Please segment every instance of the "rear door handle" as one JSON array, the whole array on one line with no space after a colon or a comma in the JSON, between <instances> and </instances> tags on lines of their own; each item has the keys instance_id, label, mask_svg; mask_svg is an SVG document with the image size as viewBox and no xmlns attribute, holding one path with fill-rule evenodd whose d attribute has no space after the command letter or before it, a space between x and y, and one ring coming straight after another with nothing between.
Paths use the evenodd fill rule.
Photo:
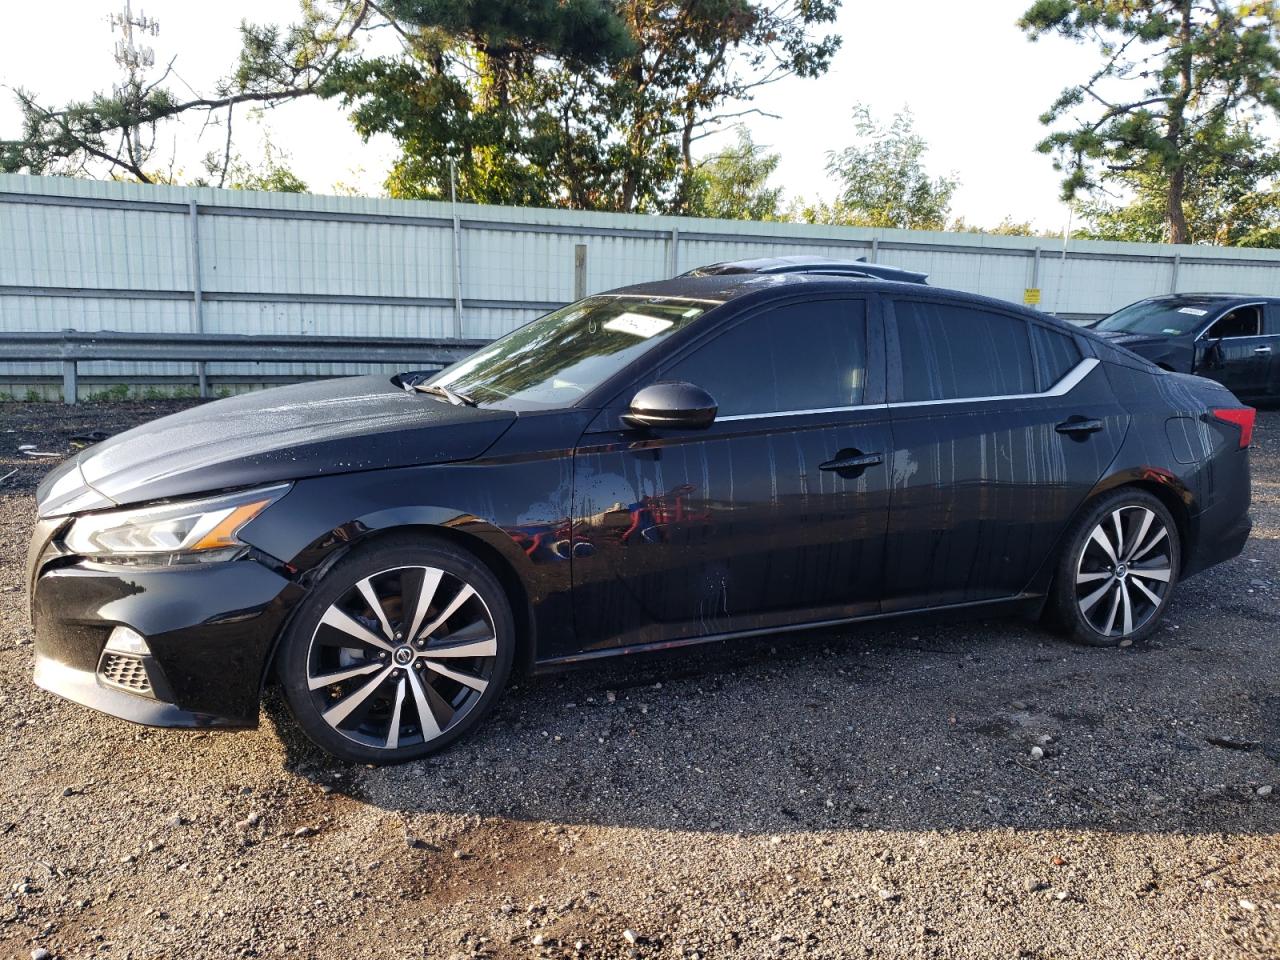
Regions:
<instances>
[{"instance_id":1,"label":"rear door handle","mask_svg":"<svg viewBox=\"0 0 1280 960\"><path fill-rule=\"evenodd\" d=\"M1104 424L1102 420L1079 417L1074 417L1056 425L1056 431L1063 434L1082 435L1098 432L1104 429Z\"/></svg>"},{"instance_id":2,"label":"rear door handle","mask_svg":"<svg viewBox=\"0 0 1280 960\"><path fill-rule=\"evenodd\" d=\"M1258 346L1253 352L1256 354L1269 354L1272 352L1272 348L1269 346Z\"/></svg>"},{"instance_id":3,"label":"rear door handle","mask_svg":"<svg viewBox=\"0 0 1280 960\"><path fill-rule=\"evenodd\" d=\"M844 450L833 459L819 465L819 469L825 471L832 471L859 470L866 467L881 464L883 460L883 454L878 452L864 454L857 452L846 455Z\"/></svg>"}]
</instances>

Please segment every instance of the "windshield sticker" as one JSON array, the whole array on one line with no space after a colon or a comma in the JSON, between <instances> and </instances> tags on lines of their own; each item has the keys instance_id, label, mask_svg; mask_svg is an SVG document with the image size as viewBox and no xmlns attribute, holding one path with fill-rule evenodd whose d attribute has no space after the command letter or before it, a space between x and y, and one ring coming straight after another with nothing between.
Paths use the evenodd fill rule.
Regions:
<instances>
[{"instance_id":1,"label":"windshield sticker","mask_svg":"<svg viewBox=\"0 0 1280 960\"><path fill-rule=\"evenodd\" d=\"M633 312L624 312L602 324L605 329L625 333L645 339L650 338L668 329L673 325L673 321Z\"/></svg>"},{"instance_id":2,"label":"windshield sticker","mask_svg":"<svg viewBox=\"0 0 1280 960\"><path fill-rule=\"evenodd\" d=\"M1207 310L1193 307L1182 307L1178 309L1178 313L1186 314L1199 317L1207 315L1208 311Z\"/></svg>"}]
</instances>

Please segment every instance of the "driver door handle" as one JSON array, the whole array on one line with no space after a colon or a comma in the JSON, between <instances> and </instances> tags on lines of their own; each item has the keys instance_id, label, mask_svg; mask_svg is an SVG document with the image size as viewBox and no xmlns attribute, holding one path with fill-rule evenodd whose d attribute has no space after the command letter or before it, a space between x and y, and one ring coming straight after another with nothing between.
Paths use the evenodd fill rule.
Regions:
<instances>
[{"instance_id":1,"label":"driver door handle","mask_svg":"<svg viewBox=\"0 0 1280 960\"><path fill-rule=\"evenodd\" d=\"M1259 347L1255 348L1254 353L1263 355L1272 353L1272 347L1264 345Z\"/></svg>"},{"instance_id":2,"label":"driver door handle","mask_svg":"<svg viewBox=\"0 0 1280 960\"><path fill-rule=\"evenodd\" d=\"M881 464L883 460L883 454L878 452L864 454L858 453L851 455L842 455L838 454L836 458L825 462L819 465L820 470L829 471L856 470L870 466Z\"/></svg>"},{"instance_id":3,"label":"driver door handle","mask_svg":"<svg viewBox=\"0 0 1280 960\"><path fill-rule=\"evenodd\" d=\"M1060 433L1074 435L1083 435L1098 432L1104 429L1104 424L1102 420L1079 417L1074 417L1056 425L1055 430Z\"/></svg>"}]
</instances>

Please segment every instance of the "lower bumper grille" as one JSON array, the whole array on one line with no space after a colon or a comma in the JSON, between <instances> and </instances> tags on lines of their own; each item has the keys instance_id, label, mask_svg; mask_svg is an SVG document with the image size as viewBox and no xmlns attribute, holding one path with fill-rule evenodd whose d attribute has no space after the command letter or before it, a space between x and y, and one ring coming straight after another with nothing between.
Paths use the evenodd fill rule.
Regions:
<instances>
[{"instance_id":1,"label":"lower bumper grille","mask_svg":"<svg viewBox=\"0 0 1280 960\"><path fill-rule=\"evenodd\" d=\"M106 683L140 694L149 696L153 694L151 682L141 657L108 652L103 655L98 670L99 677Z\"/></svg>"}]
</instances>

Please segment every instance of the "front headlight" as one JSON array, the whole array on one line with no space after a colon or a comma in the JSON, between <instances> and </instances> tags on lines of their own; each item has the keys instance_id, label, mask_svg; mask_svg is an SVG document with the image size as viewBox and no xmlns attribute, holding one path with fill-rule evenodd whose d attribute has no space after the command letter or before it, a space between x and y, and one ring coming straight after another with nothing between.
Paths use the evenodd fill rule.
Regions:
<instances>
[{"instance_id":1,"label":"front headlight","mask_svg":"<svg viewBox=\"0 0 1280 960\"><path fill-rule=\"evenodd\" d=\"M240 529L288 491L289 483L205 499L85 515L74 521L63 542L70 551L91 559L107 562L134 562L161 565L231 559L247 546L236 537Z\"/></svg>"}]
</instances>

